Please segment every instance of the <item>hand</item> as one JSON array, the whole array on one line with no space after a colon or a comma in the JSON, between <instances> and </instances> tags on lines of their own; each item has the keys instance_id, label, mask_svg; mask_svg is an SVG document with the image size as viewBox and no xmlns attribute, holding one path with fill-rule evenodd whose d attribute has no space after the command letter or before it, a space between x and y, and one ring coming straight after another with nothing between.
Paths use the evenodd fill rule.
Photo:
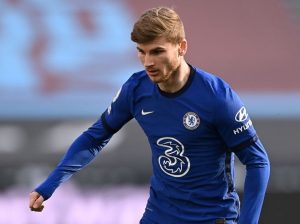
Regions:
<instances>
[{"instance_id":1,"label":"hand","mask_svg":"<svg viewBox=\"0 0 300 224\"><path fill-rule=\"evenodd\" d=\"M44 198L37 192L31 192L29 196L29 209L30 207L31 211L40 212L44 209L44 205L42 203L44 202Z\"/></svg>"}]
</instances>

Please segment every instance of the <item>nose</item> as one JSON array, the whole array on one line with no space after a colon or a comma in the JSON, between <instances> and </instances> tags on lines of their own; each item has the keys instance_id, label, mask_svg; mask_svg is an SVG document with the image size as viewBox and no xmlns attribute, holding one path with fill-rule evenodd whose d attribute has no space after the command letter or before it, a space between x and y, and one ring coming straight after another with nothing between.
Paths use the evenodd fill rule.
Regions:
<instances>
[{"instance_id":1,"label":"nose","mask_svg":"<svg viewBox=\"0 0 300 224\"><path fill-rule=\"evenodd\" d=\"M145 67L149 67L153 65L154 65L153 58L151 55L147 54L144 56L144 65Z\"/></svg>"}]
</instances>

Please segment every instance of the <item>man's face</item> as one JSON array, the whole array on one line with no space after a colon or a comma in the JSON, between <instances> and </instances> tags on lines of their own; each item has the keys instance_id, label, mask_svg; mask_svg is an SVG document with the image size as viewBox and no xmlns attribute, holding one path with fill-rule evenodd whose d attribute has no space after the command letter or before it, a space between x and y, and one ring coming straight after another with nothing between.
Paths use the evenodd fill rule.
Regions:
<instances>
[{"instance_id":1,"label":"man's face","mask_svg":"<svg viewBox=\"0 0 300 224\"><path fill-rule=\"evenodd\" d=\"M168 42L165 38L161 37L147 43L141 44L137 44L138 56L141 62L145 68L146 72L151 80L155 83L166 83L172 76L177 70L180 64L181 58L180 56L181 44L175 44Z\"/></svg>"}]
</instances>

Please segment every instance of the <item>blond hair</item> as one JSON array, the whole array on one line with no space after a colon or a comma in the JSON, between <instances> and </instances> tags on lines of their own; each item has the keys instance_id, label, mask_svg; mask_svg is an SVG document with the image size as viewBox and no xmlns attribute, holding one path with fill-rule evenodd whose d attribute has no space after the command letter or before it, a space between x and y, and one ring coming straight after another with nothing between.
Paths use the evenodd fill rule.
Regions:
<instances>
[{"instance_id":1,"label":"blond hair","mask_svg":"<svg viewBox=\"0 0 300 224\"><path fill-rule=\"evenodd\" d=\"M148 10L144 12L134 25L133 30L131 33L131 41L138 43L146 43L152 41L158 37L165 37L167 41L177 44L185 38L185 33L183 24L179 16L173 9L166 7L159 7L153 8Z\"/></svg>"}]
</instances>

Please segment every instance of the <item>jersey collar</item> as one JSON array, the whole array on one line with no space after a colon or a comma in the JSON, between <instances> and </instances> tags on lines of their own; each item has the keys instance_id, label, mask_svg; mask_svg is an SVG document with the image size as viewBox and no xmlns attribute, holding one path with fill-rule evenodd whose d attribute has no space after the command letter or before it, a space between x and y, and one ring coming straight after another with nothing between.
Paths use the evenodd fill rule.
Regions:
<instances>
[{"instance_id":1,"label":"jersey collar","mask_svg":"<svg viewBox=\"0 0 300 224\"><path fill-rule=\"evenodd\" d=\"M158 85L156 85L158 90L160 93L162 95L166 97L167 97L171 98L176 97L182 94L188 89L191 84L194 77L195 72L195 68L189 64L188 64L190 68L190 74L188 79L184 86L179 90L173 93L166 92L160 89Z\"/></svg>"}]
</instances>

